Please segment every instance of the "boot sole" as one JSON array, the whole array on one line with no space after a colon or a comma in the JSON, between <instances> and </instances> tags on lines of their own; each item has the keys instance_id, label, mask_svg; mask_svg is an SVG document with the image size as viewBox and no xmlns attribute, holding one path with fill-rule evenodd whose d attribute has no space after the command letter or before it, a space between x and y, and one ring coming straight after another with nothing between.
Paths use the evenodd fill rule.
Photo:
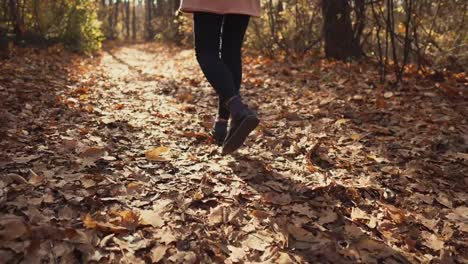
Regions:
<instances>
[{"instance_id":1,"label":"boot sole","mask_svg":"<svg viewBox=\"0 0 468 264\"><path fill-rule=\"evenodd\" d=\"M242 146L249 134L258 126L260 121L256 116L252 115L253 116L247 116L241 123L238 127L236 131L226 140L224 145L223 147L222 154L224 155L232 153Z\"/></svg>"}]
</instances>

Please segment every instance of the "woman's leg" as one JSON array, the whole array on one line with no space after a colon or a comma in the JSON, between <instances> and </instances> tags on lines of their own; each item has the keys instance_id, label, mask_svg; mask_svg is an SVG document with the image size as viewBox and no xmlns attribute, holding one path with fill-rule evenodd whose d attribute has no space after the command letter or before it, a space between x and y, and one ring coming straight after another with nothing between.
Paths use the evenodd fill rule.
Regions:
<instances>
[{"instance_id":1,"label":"woman's leg","mask_svg":"<svg viewBox=\"0 0 468 264\"><path fill-rule=\"evenodd\" d=\"M195 43L196 57L203 72L208 81L213 87L221 98L224 100L231 98L237 94L236 90L236 86L231 72L227 65L223 62L220 56L220 52L221 30L224 16L210 13L196 12L194 15L194 23Z\"/></svg>"},{"instance_id":2,"label":"woman's leg","mask_svg":"<svg viewBox=\"0 0 468 264\"><path fill-rule=\"evenodd\" d=\"M223 61L228 67L231 71L236 88L237 93L239 93L240 88L242 80L242 48L246 31L250 20L250 16L246 15L234 14L228 14L230 15L225 15L224 20L222 32L222 37L221 56Z\"/></svg>"},{"instance_id":3,"label":"woman's leg","mask_svg":"<svg viewBox=\"0 0 468 264\"><path fill-rule=\"evenodd\" d=\"M259 120L256 115L243 103L241 98L238 94L238 90L233 75L228 67L221 58L220 53L220 45L221 29L224 16L206 13L194 13L194 23L196 54L197 59L207 79L217 92L221 99L226 102L221 104L229 109L231 120L231 125L223 145L223 154L229 154L240 148L248 136L259 124Z\"/></svg>"},{"instance_id":4,"label":"woman's leg","mask_svg":"<svg viewBox=\"0 0 468 264\"><path fill-rule=\"evenodd\" d=\"M221 57L223 61L231 71L236 90L236 94L239 94L239 92L242 80L242 55L241 51L244 40L245 33L249 24L250 16L246 15L229 14L224 16L222 32ZM223 98L220 98L218 110L218 116L228 120L230 112L224 107L224 102Z\"/></svg>"}]
</instances>

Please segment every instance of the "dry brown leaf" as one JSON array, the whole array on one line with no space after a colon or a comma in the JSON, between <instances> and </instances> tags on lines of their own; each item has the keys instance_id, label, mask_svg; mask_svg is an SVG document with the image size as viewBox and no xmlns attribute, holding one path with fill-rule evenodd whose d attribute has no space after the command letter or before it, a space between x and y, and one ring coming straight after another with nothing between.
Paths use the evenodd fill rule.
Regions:
<instances>
[{"instance_id":1,"label":"dry brown leaf","mask_svg":"<svg viewBox=\"0 0 468 264\"><path fill-rule=\"evenodd\" d=\"M210 214L208 216L208 220L209 224L214 225L219 224L224 222L224 209L226 209L222 206L219 206L211 210Z\"/></svg>"},{"instance_id":2,"label":"dry brown leaf","mask_svg":"<svg viewBox=\"0 0 468 264\"><path fill-rule=\"evenodd\" d=\"M168 258L168 260L175 263L192 264L196 263L197 259L197 257L195 253L191 251L178 251L177 253Z\"/></svg>"},{"instance_id":3,"label":"dry brown leaf","mask_svg":"<svg viewBox=\"0 0 468 264\"><path fill-rule=\"evenodd\" d=\"M298 227L292 224L288 225L287 229L290 235L295 239L299 241L306 242L316 242L317 240L316 236L307 230L301 227Z\"/></svg>"},{"instance_id":4,"label":"dry brown leaf","mask_svg":"<svg viewBox=\"0 0 468 264\"><path fill-rule=\"evenodd\" d=\"M248 248L253 249L260 251L265 251L266 249L270 244L270 242L263 239L255 234L249 234L249 235L244 243Z\"/></svg>"},{"instance_id":5,"label":"dry brown leaf","mask_svg":"<svg viewBox=\"0 0 468 264\"><path fill-rule=\"evenodd\" d=\"M446 216L448 218L447 219L451 220L455 223L459 230L463 232L468 233L468 207L464 206L461 206L456 208Z\"/></svg>"},{"instance_id":6,"label":"dry brown leaf","mask_svg":"<svg viewBox=\"0 0 468 264\"><path fill-rule=\"evenodd\" d=\"M450 200L448 196L444 194L439 194L436 198L435 197L436 201L445 206L448 208L453 208L453 204Z\"/></svg>"},{"instance_id":7,"label":"dry brown leaf","mask_svg":"<svg viewBox=\"0 0 468 264\"><path fill-rule=\"evenodd\" d=\"M45 182L45 177L43 176L41 176L35 173L34 171L30 170L31 178L29 179L29 183L35 186L38 186Z\"/></svg>"},{"instance_id":8,"label":"dry brown leaf","mask_svg":"<svg viewBox=\"0 0 468 264\"><path fill-rule=\"evenodd\" d=\"M351 214L351 218L354 222L354 220L362 219L369 220L370 218L370 216L364 211L357 207L353 207L352 210Z\"/></svg>"},{"instance_id":9,"label":"dry brown leaf","mask_svg":"<svg viewBox=\"0 0 468 264\"><path fill-rule=\"evenodd\" d=\"M108 231L117 233L126 231L129 230L125 227L120 226L109 223L107 223L96 221L92 218L90 214L86 214L83 219L83 223L86 228L91 229L98 229L104 231Z\"/></svg>"},{"instance_id":10,"label":"dry brown leaf","mask_svg":"<svg viewBox=\"0 0 468 264\"><path fill-rule=\"evenodd\" d=\"M444 241L442 240L436 235L426 231L422 231L421 234L421 236L423 239L422 243L432 249L436 251L439 251L444 248Z\"/></svg>"},{"instance_id":11,"label":"dry brown leaf","mask_svg":"<svg viewBox=\"0 0 468 264\"><path fill-rule=\"evenodd\" d=\"M359 227L354 224L346 224L345 227L345 233L352 239L354 239L362 237L364 235L363 231Z\"/></svg>"},{"instance_id":12,"label":"dry brown leaf","mask_svg":"<svg viewBox=\"0 0 468 264\"><path fill-rule=\"evenodd\" d=\"M99 159L103 156L104 156L106 152L104 148L100 147L89 147L79 154L80 157L89 161L95 161Z\"/></svg>"},{"instance_id":13,"label":"dry brown leaf","mask_svg":"<svg viewBox=\"0 0 468 264\"><path fill-rule=\"evenodd\" d=\"M385 209L385 213L397 224L399 224L403 223L406 219L406 215L404 211L392 205L385 204L381 204L383 205Z\"/></svg>"},{"instance_id":14,"label":"dry brown leaf","mask_svg":"<svg viewBox=\"0 0 468 264\"><path fill-rule=\"evenodd\" d=\"M164 245L160 245L155 247L154 247L151 252L151 257L152 263L157 263L163 259L165 255L167 250L169 247Z\"/></svg>"},{"instance_id":15,"label":"dry brown leaf","mask_svg":"<svg viewBox=\"0 0 468 264\"><path fill-rule=\"evenodd\" d=\"M235 246L229 245L227 247L231 253L230 252L229 258L232 262L237 263L235 262L240 262L244 260L246 256L246 253L243 248L233 247Z\"/></svg>"},{"instance_id":16,"label":"dry brown leaf","mask_svg":"<svg viewBox=\"0 0 468 264\"><path fill-rule=\"evenodd\" d=\"M93 239L92 235L91 235L80 230L71 228L67 228L64 232L66 239L63 240L68 241L79 244L83 244L90 245Z\"/></svg>"},{"instance_id":17,"label":"dry brown leaf","mask_svg":"<svg viewBox=\"0 0 468 264\"><path fill-rule=\"evenodd\" d=\"M121 225L128 227L132 227L136 226L139 222L140 217L139 216L138 214L130 210L126 210L122 211L115 211L110 213L121 217Z\"/></svg>"},{"instance_id":18,"label":"dry brown leaf","mask_svg":"<svg viewBox=\"0 0 468 264\"><path fill-rule=\"evenodd\" d=\"M2 241L9 241L14 240L23 236L28 232L28 227L25 223L22 218L17 216L11 215L5 215L0 218L0 236Z\"/></svg>"},{"instance_id":19,"label":"dry brown leaf","mask_svg":"<svg viewBox=\"0 0 468 264\"><path fill-rule=\"evenodd\" d=\"M296 263L290 256L289 254L282 252L280 252L279 255L278 259L275 262L275 263L280 264L291 264Z\"/></svg>"},{"instance_id":20,"label":"dry brown leaf","mask_svg":"<svg viewBox=\"0 0 468 264\"><path fill-rule=\"evenodd\" d=\"M260 219L265 219L269 217L271 215L268 212L259 210L253 210L250 214L250 215Z\"/></svg>"},{"instance_id":21,"label":"dry brown leaf","mask_svg":"<svg viewBox=\"0 0 468 264\"><path fill-rule=\"evenodd\" d=\"M167 161L167 160L164 156L165 153L169 152L170 149L166 147L162 146L155 148L146 152L145 151L145 156L148 160L153 161Z\"/></svg>"},{"instance_id":22,"label":"dry brown leaf","mask_svg":"<svg viewBox=\"0 0 468 264\"><path fill-rule=\"evenodd\" d=\"M8 173L10 174L3 175L2 178L3 181L8 184L9 183L13 182L19 184L27 184L29 183L25 178L18 174L14 173Z\"/></svg>"},{"instance_id":23,"label":"dry brown leaf","mask_svg":"<svg viewBox=\"0 0 468 264\"><path fill-rule=\"evenodd\" d=\"M333 211L331 210L327 210L326 212L325 210L325 215L320 216L320 217L317 222L319 223L317 224L323 225L334 222L338 219L338 215Z\"/></svg>"},{"instance_id":24,"label":"dry brown leaf","mask_svg":"<svg viewBox=\"0 0 468 264\"><path fill-rule=\"evenodd\" d=\"M167 227L165 227L162 229L157 231L159 232L155 234L155 237L160 238L161 243L163 243L167 245L171 244L173 242L177 241L177 237L176 237L171 229Z\"/></svg>"},{"instance_id":25,"label":"dry brown leaf","mask_svg":"<svg viewBox=\"0 0 468 264\"><path fill-rule=\"evenodd\" d=\"M315 211L309 206L305 204L295 204L290 207L292 211L306 216L310 218L318 217L317 216L317 212Z\"/></svg>"},{"instance_id":26,"label":"dry brown leaf","mask_svg":"<svg viewBox=\"0 0 468 264\"><path fill-rule=\"evenodd\" d=\"M165 222L162 219L159 213L155 211L151 210L140 210L140 219L141 217L140 223L143 225L150 225L156 228L158 228L164 226Z\"/></svg>"},{"instance_id":27,"label":"dry brown leaf","mask_svg":"<svg viewBox=\"0 0 468 264\"><path fill-rule=\"evenodd\" d=\"M433 219L429 219L420 214L416 214L415 217L418 220L426 227L431 230L434 230L436 227L439 221L440 220Z\"/></svg>"},{"instance_id":28,"label":"dry brown leaf","mask_svg":"<svg viewBox=\"0 0 468 264\"><path fill-rule=\"evenodd\" d=\"M292 201L292 200L291 196L287 193L282 193L280 194L276 193L270 192L263 195L263 200L267 203L269 203L279 205L286 205L291 203Z\"/></svg>"}]
</instances>

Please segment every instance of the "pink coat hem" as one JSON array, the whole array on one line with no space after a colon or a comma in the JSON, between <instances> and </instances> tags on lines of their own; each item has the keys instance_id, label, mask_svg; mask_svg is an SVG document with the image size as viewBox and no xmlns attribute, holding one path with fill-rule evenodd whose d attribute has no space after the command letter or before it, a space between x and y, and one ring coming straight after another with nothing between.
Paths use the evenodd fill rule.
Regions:
<instances>
[{"instance_id":1,"label":"pink coat hem","mask_svg":"<svg viewBox=\"0 0 468 264\"><path fill-rule=\"evenodd\" d=\"M243 14L258 17L261 15L261 11L260 0L182 0L179 10L183 12L191 13L196 12L205 12L219 14Z\"/></svg>"}]
</instances>

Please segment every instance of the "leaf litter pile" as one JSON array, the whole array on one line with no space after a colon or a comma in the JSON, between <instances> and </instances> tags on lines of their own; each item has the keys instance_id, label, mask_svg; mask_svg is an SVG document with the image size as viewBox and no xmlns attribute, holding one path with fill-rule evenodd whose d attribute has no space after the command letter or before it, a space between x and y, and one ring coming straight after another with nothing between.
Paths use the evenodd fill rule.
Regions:
<instances>
[{"instance_id":1,"label":"leaf litter pile","mask_svg":"<svg viewBox=\"0 0 468 264\"><path fill-rule=\"evenodd\" d=\"M253 56L245 58L245 81L243 93L248 104L258 111L262 123L239 152L232 156L222 156L207 133L212 125L217 102L215 95L199 70L191 50L174 49L154 44L110 46L99 58L82 58L52 48L48 50L24 49L15 58L1 63L0 88L0 258L2 263L377 263L466 263L468 259L468 209L467 205L468 143L466 76L462 74L425 75L407 72L407 85L396 89L379 84L375 67L358 63L346 64L323 61L286 63Z\"/></svg>"}]
</instances>

